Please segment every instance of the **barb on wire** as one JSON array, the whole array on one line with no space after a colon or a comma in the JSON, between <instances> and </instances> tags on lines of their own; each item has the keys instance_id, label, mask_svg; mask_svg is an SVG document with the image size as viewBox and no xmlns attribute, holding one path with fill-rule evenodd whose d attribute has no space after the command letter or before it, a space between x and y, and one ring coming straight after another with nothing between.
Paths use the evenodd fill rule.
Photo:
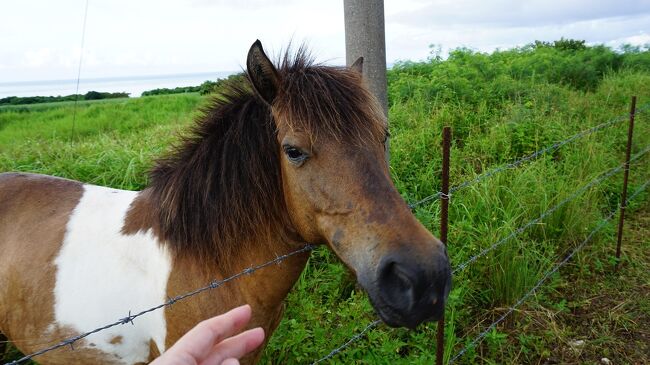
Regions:
<instances>
[{"instance_id":1,"label":"barb on wire","mask_svg":"<svg viewBox=\"0 0 650 365\"><path fill-rule=\"evenodd\" d=\"M109 324L64 340L54 345L25 356L17 360L3 364L6 365L16 365L53 350L67 346L72 346L77 341L95 333L100 332L109 328L130 323L134 325L133 320L143 315L172 305L179 301L209 290L215 289L229 282L274 264L278 264L290 257L313 250L314 246L309 244L299 249L283 255L279 256L274 259L259 265L249 267L238 273L221 280L214 280L207 285L189 292L169 299L165 302L156 306L142 311L132 315L130 311L127 316Z\"/></svg>"},{"instance_id":2,"label":"barb on wire","mask_svg":"<svg viewBox=\"0 0 650 365\"><path fill-rule=\"evenodd\" d=\"M370 330L379 325L382 321L378 319L374 321L369 324L360 332L351 338L342 345L333 350L325 356L311 363L311 365L314 365L331 358L332 357L341 352L351 344L362 337Z\"/></svg>"},{"instance_id":3,"label":"barb on wire","mask_svg":"<svg viewBox=\"0 0 650 365\"><path fill-rule=\"evenodd\" d=\"M593 186L605 180L621 170L626 166L622 164L607 171L591 181L557 204L523 226L514 231L510 234L484 249L464 262L460 264L452 271L452 275L464 270L468 266L475 261L509 240L525 231L525 230L538 223L566 204L574 199ZM650 145L643 150L633 156L630 160L631 163L650 151Z\"/></svg>"},{"instance_id":4,"label":"barb on wire","mask_svg":"<svg viewBox=\"0 0 650 365\"><path fill-rule=\"evenodd\" d=\"M453 363L482 340L488 333L513 312L529 297L552 275L568 262L575 254L591 240L596 233L602 229L617 212L616 208L595 228L591 231L589 235L568 254L563 260L558 263L550 270L526 293L512 306L508 310L464 347L449 360L448 365ZM627 201L632 200L650 184L650 180L648 180L640 187L634 193Z\"/></svg>"},{"instance_id":5,"label":"barb on wire","mask_svg":"<svg viewBox=\"0 0 650 365\"><path fill-rule=\"evenodd\" d=\"M457 191L474 184L480 181L495 175L503 171L517 167L525 162L535 159L539 156L556 150L567 144L572 142L580 138L600 130L627 119L629 114L619 116L588 129L582 131L562 141L557 142L552 145L523 157L511 163L503 165L453 187L449 191L449 195ZM409 204L409 208L413 209L417 206L442 197L442 192L438 192L413 203ZM650 107L650 102L642 107L636 109L636 114L644 111Z\"/></svg>"}]
</instances>

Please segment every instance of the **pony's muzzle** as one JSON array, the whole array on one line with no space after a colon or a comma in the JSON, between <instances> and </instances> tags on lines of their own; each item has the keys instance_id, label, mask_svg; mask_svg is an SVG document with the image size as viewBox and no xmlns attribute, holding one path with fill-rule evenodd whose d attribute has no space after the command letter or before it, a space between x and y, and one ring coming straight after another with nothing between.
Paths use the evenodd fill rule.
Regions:
<instances>
[{"instance_id":1,"label":"pony's muzzle","mask_svg":"<svg viewBox=\"0 0 650 365\"><path fill-rule=\"evenodd\" d=\"M438 320L442 316L447 297L451 286L451 275L449 261L444 249L440 250L436 249L436 253L428 257L413 257L413 255L400 252L391 253L382 258L378 267L377 276L379 304L377 308L381 317L388 325L396 327L402 326L412 328L425 321Z\"/></svg>"}]
</instances>

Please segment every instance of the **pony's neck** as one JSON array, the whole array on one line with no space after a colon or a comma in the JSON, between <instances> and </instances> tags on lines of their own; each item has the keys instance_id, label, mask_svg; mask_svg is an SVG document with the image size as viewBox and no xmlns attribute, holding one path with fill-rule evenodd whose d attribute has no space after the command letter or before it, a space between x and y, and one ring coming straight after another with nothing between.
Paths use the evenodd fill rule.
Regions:
<instances>
[{"instance_id":1,"label":"pony's neck","mask_svg":"<svg viewBox=\"0 0 650 365\"><path fill-rule=\"evenodd\" d=\"M292 227L283 195L279 148L269 107L244 87L233 87L220 96L198 121L192 131L168 157L157 161L150 175L151 186L141 192L133 204L124 228L125 233L150 230L169 251L173 262L167 287L168 295L172 297L201 287L215 279L223 279L252 266L261 264L302 247L301 239ZM270 334L279 322L283 300L298 279L307 261L308 254L304 253L240 278L215 290L174 305L174 309L166 312L170 330L167 339L168 346L186 332L191 324L245 303L253 306L252 326L262 326Z\"/></svg>"},{"instance_id":2,"label":"pony's neck","mask_svg":"<svg viewBox=\"0 0 650 365\"><path fill-rule=\"evenodd\" d=\"M175 263L184 266L189 265L198 268L206 275L211 277L220 276L226 277L241 271L252 266L261 264L300 248L304 243L290 226L271 227L278 222L269 221L265 223L268 227L257 229L255 235L239 237L236 241L230 241L226 238L220 242L193 242L188 244L189 247L203 246L210 247L218 246L229 247L237 247L237 250L230 250L229 255L215 262L207 263L189 253L180 252L170 245L169 241L165 240L164 235L161 230L159 219L160 214L151 188L147 188L140 192L131 205L122 230L123 234L132 234L150 231L158 240L161 245L169 250Z\"/></svg>"},{"instance_id":3,"label":"pony's neck","mask_svg":"<svg viewBox=\"0 0 650 365\"><path fill-rule=\"evenodd\" d=\"M272 333L278 325L282 315L284 300L305 267L309 253L301 253L290 257L277 264L271 265L212 290L176 304L166 311L167 330L166 343L167 349L172 345L197 322L217 315L242 304L250 304L253 309L253 317L249 326L253 327L262 326L267 333ZM192 256L180 256L172 249L172 266L167 285L167 297L172 298L204 286L216 279L221 280L243 271L244 269L270 261L279 256L293 251L300 247L297 240L284 240L279 237L257 235L253 237L244 237L237 244L247 248L234 251L230 257L223 257L228 261L218 262L207 266L200 261L192 260ZM157 213L151 189L149 188L139 193L130 208L122 231L125 235L148 230L159 239L161 245L168 246L168 242L161 239Z\"/></svg>"}]
</instances>

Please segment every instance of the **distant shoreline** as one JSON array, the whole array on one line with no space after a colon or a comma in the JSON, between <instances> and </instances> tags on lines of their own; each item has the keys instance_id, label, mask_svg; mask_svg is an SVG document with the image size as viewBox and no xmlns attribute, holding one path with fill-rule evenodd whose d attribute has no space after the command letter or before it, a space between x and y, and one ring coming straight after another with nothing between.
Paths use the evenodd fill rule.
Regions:
<instances>
[{"instance_id":1,"label":"distant shoreline","mask_svg":"<svg viewBox=\"0 0 650 365\"><path fill-rule=\"evenodd\" d=\"M206 81L214 81L221 78L225 78L240 71L219 71L215 72L188 73L160 75L140 75L98 78L81 78L79 84L79 94L85 94L91 91L106 93L127 93L131 97L138 97L145 91L154 89L183 87L199 85ZM75 94L77 79L63 79L61 80L41 80L0 82L0 98L15 96L20 97L34 97L65 96Z\"/></svg>"},{"instance_id":2,"label":"distant shoreline","mask_svg":"<svg viewBox=\"0 0 650 365\"><path fill-rule=\"evenodd\" d=\"M121 81L144 80L169 79L173 79L185 77L191 77L191 78L199 76L212 77L216 75L228 75L233 73L237 73L237 71L219 71L217 72L183 73L173 74L140 75L108 77L85 78L81 78L80 82L102 82ZM20 81L0 82L0 87L7 86L33 85L48 84L61 84L72 83L76 84L77 80L75 79L55 79L53 80L36 80Z\"/></svg>"}]
</instances>

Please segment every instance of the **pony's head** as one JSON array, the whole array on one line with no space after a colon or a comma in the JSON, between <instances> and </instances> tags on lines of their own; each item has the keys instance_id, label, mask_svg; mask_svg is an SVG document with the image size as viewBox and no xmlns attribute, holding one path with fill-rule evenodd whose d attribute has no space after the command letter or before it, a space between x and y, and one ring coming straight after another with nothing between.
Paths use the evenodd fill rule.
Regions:
<instances>
[{"instance_id":1,"label":"pony's head","mask_svg":"<svg viewBox=\"0 0 650 365\"><path fill-rule=\"evenodd\" d=\"M391 326L404 326L412 328L422 322L440 317L451 285L450 267L445 246L416 219L392 183L385 157L385 144L388 136L386 120L381 107L362 81L362 58L349 68L314 65L301 47L294 59L287 55L276 68L264 52L258 40L251 46L247 60L247 76L257 95L266 104L275 128L276 150L279 157L281 187L288 216L297 234L307 242L327 244L356 276L359 283L367 291L374 306L383 320Z\"/></svg>"}]
</instances>

